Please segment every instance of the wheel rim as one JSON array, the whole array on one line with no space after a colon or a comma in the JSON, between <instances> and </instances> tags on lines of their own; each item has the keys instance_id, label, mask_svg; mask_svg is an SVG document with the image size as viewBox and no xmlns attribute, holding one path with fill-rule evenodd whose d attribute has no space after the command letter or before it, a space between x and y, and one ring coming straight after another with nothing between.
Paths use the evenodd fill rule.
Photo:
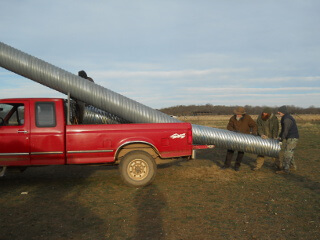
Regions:
<instances>
[{"instance_id":1,"label":"wheel rim","mask_svg":"<svg viewBox=\"0 0 320 240\"><path fill-rule=\"evenodd\" d=\"M131 161L127 168L127 172L129 177L134 180L139 181L143 180L144 179L148 176L149 172L149 166L146 161L145 161L142 159L135 159Z\"/></svg>"}]
</instances>

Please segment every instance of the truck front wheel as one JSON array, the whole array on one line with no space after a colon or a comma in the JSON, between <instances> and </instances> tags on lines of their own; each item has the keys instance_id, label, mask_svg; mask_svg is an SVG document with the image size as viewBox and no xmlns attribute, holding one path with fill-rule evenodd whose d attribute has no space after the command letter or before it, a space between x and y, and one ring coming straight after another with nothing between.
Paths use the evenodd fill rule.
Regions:
<instances>
[{"instance_id":1,"label":"truck front wheel","mask_svg":"<svg viewBox=\"0 0 320 240\"><path fill-rule=\"evenodd\" d=\"M136 150L130 152L126 154L120 162L119 168L121 176L123 180L127 185L137 187L142 187L150 184L154 179L156 175L156 171L157 167L155 161L151 155L143 151Z\"/></svg>"}]
</instances>

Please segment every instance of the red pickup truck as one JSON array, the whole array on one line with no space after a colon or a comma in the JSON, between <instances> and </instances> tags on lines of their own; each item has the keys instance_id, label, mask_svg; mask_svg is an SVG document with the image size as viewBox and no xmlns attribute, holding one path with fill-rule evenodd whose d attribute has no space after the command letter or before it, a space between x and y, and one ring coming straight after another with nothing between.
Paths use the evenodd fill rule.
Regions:
<instances>
[{"instance_id":1,"label":"red pickup truck","mask_svg":"<svg viewBox=\"0 0 320 240\"><path fill-rule=\"evenodd\" d=\"M4 175L8 167L23 169L30 166L50 165L85 164L119 164L120 174L126 184L137 187L148 185L154 180L156 173L156 164L164 159L184 157L191 158L193 148L191 123L163 123L141 124L102 124L80 125L67 125L68 105L64 99L39 98L29 99L0 99L0 175Z\"/></svg>"}]
</instances>

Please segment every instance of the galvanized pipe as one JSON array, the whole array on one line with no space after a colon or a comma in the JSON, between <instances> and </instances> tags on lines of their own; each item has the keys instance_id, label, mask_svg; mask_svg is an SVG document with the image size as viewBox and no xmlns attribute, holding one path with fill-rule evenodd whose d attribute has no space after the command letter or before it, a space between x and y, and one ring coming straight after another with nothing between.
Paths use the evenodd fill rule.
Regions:
<instances>
[{"instance_id":1,"label":"galvanized pipe","mask_svg":"<svg viewBox=\"0 0 320 240\"><path fill-rule=\"evenodd\" d=\"M67 95L69 91L72 97L85 102L93 106L120 117L130 122L137 123L171 123L180 121L165 114L144 105L96 84L86 80L73 74L32 56L20 51L0 42L0 66L18 74L56 90ZM274 140L266 140L250 135L235 133L229 131L201 126L197 125L193 125L193 140L195 144L212 144L220 147L274 157L278 157L280 149L278 142Z\"/></svg>"},{"instance_id":2,"label":"galvanized pipe","mask_svg":"<svg viewBox=\"0 0 320 240\"><path fill-rule=\"evenodd\" d=\"M105 111L101 110L90 105L85 105L84 108L83 113L82 124L121 124L130 123L130 122L122 118ZM79 119L76 119L80 116L77 113L77 102L71 99L69 108L67 108L71 111L69 113L70 115L71 123L76 124L78 124Z\"/></svg>"},{"instance_id":3,"label":"galvanized pipe","mask_svg":"<svg viewBox=\"0 0 320 240\"><path fill-rule=\"evenodd\" d=\"M96 108L90 105L85 107L83 121L84 124L121 124L130 123L130 122L124 119L114 115L110 113Z\"/></svg>"},{"instance_id":4,"label":"galvanized pipe","mask_svg":"<svg viewBox=\"0 0 320 240\"><path fill-rule=\"evenodd\" d=\"M144 105L96 84L48 63L20 51L0 42L0 66L25 77L65 94L70 93L72 98L80 100L88 104L116 115L134 123L145 123L168 122L178 122L178 120L171 118L167 115Z\"/></svg>"},{"instance_id":5,"label":"galvanized pipe","mask_svg":"<svg viewBox=\"0 0 320 240\"><path fill-rule=\"evenodd\" d=\"M278 157L280 149L279 141L271 139L263 139L259 136L250 135L221 129L219 129L203 126L192 124L193 134L193 141L196 143L206 144L208 145L212 144L218 147L235 150L241 151L249 153L254 153L260 155L274 157Z\"/></svg>"}]
</instances>

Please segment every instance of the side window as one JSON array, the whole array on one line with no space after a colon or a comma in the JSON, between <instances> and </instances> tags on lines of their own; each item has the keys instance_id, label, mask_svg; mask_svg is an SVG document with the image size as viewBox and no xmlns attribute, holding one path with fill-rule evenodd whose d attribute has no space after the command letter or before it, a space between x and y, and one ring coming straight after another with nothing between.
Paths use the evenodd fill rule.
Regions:
<instances>
[{"instance_id":1,"label":"side window","mask_svg":"<svg viewBox=\"0 0 320 240\"><path fill-rule=\"evenodd\" d=\"M24 125L24 112L25 108L23 104L21 103L8 103L6 104L0 104L0 117L3 119L2 124L2 125L9 126L19 126Z\"/></svg>"},{"instance_id":2,"label":"side window","mask_svg":"<svg viewBox=\"0 0 320 240\"><path fill-rule=\"evenodd\" d=\"M36 126L39 127L55 127L56 125L56 121L55 104L52 102L37 102L35 106L36 108Z\"/></svg>"}]
</instances>

